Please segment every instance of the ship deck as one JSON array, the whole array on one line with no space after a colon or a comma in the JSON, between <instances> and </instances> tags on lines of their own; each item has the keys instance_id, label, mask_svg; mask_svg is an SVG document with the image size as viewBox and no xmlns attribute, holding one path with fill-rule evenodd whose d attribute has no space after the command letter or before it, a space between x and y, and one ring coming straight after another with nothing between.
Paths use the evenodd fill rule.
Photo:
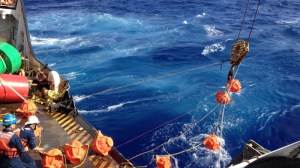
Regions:
<instances>
[{"instance_id":1,"label":"ship deck","mask_svg":"<svg viewBox=\"0 0 300 168\"><path fill-rule=\"evenodd\" d=\"M64 144L69 143L73 140L77 140L83 144L87 144L91 147L93 140L93 132L94 128L88 125L88 123L84 124L78 120L83 119L78 115L79 118L74 118L73 116L60 112L50 112L46 111L42 105L38 105L38 113L35 115L40 119L40 124L43 128L42 134L41 138L37 142L46 152L53 148L58 148L62 150ZM118 151L114 149L110 152L108 156L101 156L94 153L89 147L89 152L87 157L82 165L74 164L67 163L67 167L77 167L75 166L84 167L97 167L101 168L108 167L112 167L116 168L121 167L124 158ZM26 119L24 118L22 113L16 112L16 109L20 107L22 103L11 103L9 104L0 104L0 118L2 119L6 113L10 113L15 114L17 118L22 121L17 125L17 128L22 126L25 122ZM30 151L31 156L34 158L38 167L42 167L41 164L41 159L40 155L36 152ZM0 126L0 127L2 131L2 126Z\"/></svg>"}]
</instances>

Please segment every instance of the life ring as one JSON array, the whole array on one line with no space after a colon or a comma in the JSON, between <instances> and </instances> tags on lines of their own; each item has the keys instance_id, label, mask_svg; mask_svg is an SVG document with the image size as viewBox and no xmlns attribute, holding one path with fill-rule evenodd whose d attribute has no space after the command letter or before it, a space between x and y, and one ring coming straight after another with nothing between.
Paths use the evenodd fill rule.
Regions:
<instances>
[{"instance_id":1,"label":"life ring","mask_svg":"<svg viewBox=\"0 0 300 168\"><path fill-rule=\"evenodd\" d=\"M14 0L1 0L1 5L10 5L14 3Z\"/></svg>"},{"instance_id":2,"label":"life ring","mask_svg":"<svg viewBox=\"0 0 300 168\"><path fill-rule=\"evenodd\" d=\"M21 76L25 76L25 71L22 69L21 68L18 72L18 75Z\"/></svg>"}]
</instances>

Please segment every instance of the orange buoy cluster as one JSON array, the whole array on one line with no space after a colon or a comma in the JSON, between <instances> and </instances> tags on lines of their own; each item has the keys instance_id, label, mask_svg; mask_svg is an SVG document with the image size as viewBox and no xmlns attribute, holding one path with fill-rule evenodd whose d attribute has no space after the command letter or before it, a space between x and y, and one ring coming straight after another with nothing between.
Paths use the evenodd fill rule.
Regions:
<instances>
[{"instance_id":1,"label":"orange buoy cluster","mask_svg":"<svg viewBox=\"0 0 300 168\"><path fill-rule=\"evenodd\" d=\"M94 140L92 147L93 151L101 155L106 156L107 156L109 151L111 151L112 148L114 143L113 142L112 138L107 136L105 136L99 131L98 131L95 139Z\"/></svg>"},{"instance_id":2,"label":"orange buoy cluster","mask_svg":"<svg viewBox=\"0 0 300 168\"><path fill-rule=\"evenodd\" d=\"M241 91L242 87L240 82L238 81L240 80L234 79L230 79L227 83L227 91L218 91L215 96L218 103L227 105L231 100L230 94L227 92L230 92L237 93Z\"/></svg>"},{"instance_id":3,"label":"orange buoy cluster","mask_svg":"<svg viewBox=\"0 0 300 168\"><path fill-rule=\"evenodd\" d=\"M20 108L17 109L17 112L21 112L24 116L28 118L29 117L33 115L35 115L35 114L37 111L37 107L34 102L30 101L31 100L27 100L23 102Z\"/></svg>"},{"instance_id":4,"label":"orange buoy cluster","mask_svg":"<svg viewBox=\"0 0 300 168\"><path fill-rule=\"evenodd\" d=\"M171 164L170 155L162 156L156 155L156 167L159 168L171 168Z\"/></svg>"},{"instance_id":5,"label":"orange buoy cluster","mask_svg":"<svg viewBox=\"0 0 300 168\"><path fill-rule=\"evenodd\" d=\"M240 92L242 87L241 88L241 84L239 80L235 79L230 79L227 83L227 87L230 93L231 92L236 93Z\"/></svg>"},{"instance_id":6,"label":"orange buoy cluster","mask_svg":"<svg viewBox=\"0 0 300 168\"><path fill-rule=\"evenodd\" d=\"M60 168L64 166L64 160L62 152L58 149L56 148L51 149L50 151L46 152L41 152L39 153L42 159L42 167L45 168Z\"/></svg>"},{"instance_id":7,"label":"orange buoy cluster","mask_svg":"<svg viewBox=\"0 0 300 168\"><path fill-rule=\"evenodd\" d=\"M203 140L203 145L207 148L213 150L218 150L220 148L220 144L218 139L216 135L214 134L216 133L212 133L212 135L206 137L204 141Z\"/></svg>"},{"instance_id":8,"label":"orange buoy cluster","mask_svg":"<svg viewBox=\"0 0 300 168\"><path fill-rule=\"evenodd\" d=\"M65 164L64 159L64 155L71 164L79 164L84 162L87 155L89 151L89 145L84 145L80 142L76 140L74 140L69 144L65 144L63 147L63 152L59 149L58 148L54 148L47 152L39 152L40 155L42 159L42 167L45 168L60 168L64 166ZM98 131L94 140L92 148L93 151L103 156L107 156L109 151L111 151L111 150L113 146L113 141L111 137L105 136L99 131Z\"/></svg>"},{"instance_id":9,"label":"orange buoy cluster","mask_svg":"<svg viewBox=\"0 0 300 168\"><path fill-rule=\"evenodd\" d=\"M76 140L74 140L69 144L65 144L64 147L64 152L66 156L66 157L70 162L70 163L74 164L75 163L79 163L83 160L86 155L88 151L88 145L82 145L82 143Z\"/></svg>"}]
</instances>

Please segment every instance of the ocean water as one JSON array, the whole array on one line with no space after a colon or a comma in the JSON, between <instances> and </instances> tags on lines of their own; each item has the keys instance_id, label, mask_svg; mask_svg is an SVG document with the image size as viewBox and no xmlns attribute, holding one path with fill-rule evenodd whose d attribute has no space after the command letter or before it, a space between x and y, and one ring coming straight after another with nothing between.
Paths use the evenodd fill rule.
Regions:
<instances>
[{"instance_id":1,"label":"ocean water","mask_svg":"<svg viewBox=\"0 0 300 168\"><path fill-rule=\"evenodd\" d=\"M219 107L209 116L197 124L195 128L184 136L178 136L214 108L217 104L214 96L217 91L224 89L230 64L226 62L221 66L212 64L229 59L232 44L237 39L247 1L237 0L230 1L224 0L211 1L191 0L158 0L154 1L142 0L129 1L121 0L94 0L80 1L76 0L50 1L25 0L25 6L33 48L37 57L71 82L70 92L74 96L80 113L95 127L114 139L115 146L127 159L153 148L175 137L176 139L153 151L131 160L136 165L145 165L155 167L154 156L177 153L202 142L205 136L213 132L218 114ZM300 118L300 19L299 14L300 0L266 0L261 3L250 41L250 51L239 68L236 78L240 80L243 88L240 94L232 94L233 103L229 104L225 109L221 154L221 164L224 168L241 150L245 142L252 138L270 151L299 140L300 136L299 122ZM193 150L172 157L173 167L216 167L219 154L201 146ZM256 7L256 1L251 1L240 37L247 40ZM159 126L173 119L173 121L159 127Z\"/></svg>"}]
</instances>

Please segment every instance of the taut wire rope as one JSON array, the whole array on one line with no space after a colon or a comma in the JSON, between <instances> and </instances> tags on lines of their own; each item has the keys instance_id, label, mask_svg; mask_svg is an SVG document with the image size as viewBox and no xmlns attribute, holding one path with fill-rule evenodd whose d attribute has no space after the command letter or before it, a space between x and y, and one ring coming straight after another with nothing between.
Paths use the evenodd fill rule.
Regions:
<instances>
[{"instance_id":1,"label":"taut wire rope","mask_svg":"<svg viewBox=\"0 0 300 168\"><path fill-rule=\"evenodd\" d=\"M226 105L224 104L222 108L221 120L220 127L220 136L219 138L221 141L222 137L223 126L224 120L224 114ZM219 168L222 166L220 166L221 156L221 149L219 149L218 160L218 164Z\"/></svg>"},{"instance_id":2,"label":"taut wire rope","mask_svg":"<svg viewBox=\"0 0 300 168\"><path fill-rule=\"evenodd\" d=\"M260 5L260 0L258 0L258 2L255 14L252 24L249 34L247 41L249 42L250 38L254 25L255 21L256 21L256 17L258 12L258 9Z\"/></svg>"},{"instance_id":3,"label":"taut wire rope","mask_svg":"<svg viewBox=\"0 0 300 168\"><path fill-rule=\"evenodd\" d=\"M218 107L220 105L218 104L215 108L199 120L192 125L189 129L180 135L176 137L171 138L166 142L163 143L158 146L147 151L141 153L129 159L130 160L153 151L164 145L183 135L184 135L191 130L201 121L214 111L214 109ZM220 130L220 135L219 139L221 140L223 135L224 120L224 116L226 104L224 104L220 110L218 116L217 122L215 128L217 132L218 123L220 115L221 115ZM250 31L248 36L248 40L246 41L249 41L254 25L258 11L259 6L260 4L260 0L258 0L258 2L255 14ZM194 149L198 147L203 144L200 143L200 144L194 146L190 148L176 153L170 154L169 155L173 156L178 155L182 153L187 152ZM238 40L239 39L243 26L245 18L248 8L250 0L248 0L246 8L244 14L240 29L238 36ZM157 78L150 79L149 81L175 75L180 74L183 72L178 72L180 73L175 73L167 75L162 76ZM221 149L219 150L218 161L218 167L220 167L221 157ZM233 78L234 80L238 72L240 66L238 66L237 70L234 75ZM139 84L145 82L143 81L133 84ZM191 71L192 70L188 70L187 72ZM231 87L230 85L229 89L230 91L230 87ZM229 88L225 87L227 88L226 90Z\"/></svg>"},{"instance_id":4,"label":"taut wire rope","mask_svg":"<svg viewBox=\"0 0 300 168\"><path fill-rule=\"evenodd\" d=\"M177 138L182 136L189 132L192 129L200 122L203 120L215 110L219 105L218 103L213 109L204 116L195 122L194 123L188 130L182 133L178 136L170 138L169 140L161 144L156 147L146 151L134 156L127 160L129 160L129 161L133 159L148 153L153 151L157 149L166 144L171 142Z\"/></svg>"},{"instance_id":5,"label":"taut wire rope","mask_svg":"<svg viewBox=\"0 0 300 168\"><path fill-rule=\"evenodd\" d=\"M237 40L238 39L239 39L243 26L245 18L248 8L248 7L250 0L248 0L245 11L244 10L244 15L242 21L240 29L238 36Z\"/></svg>"},{"instance_id":6,"label":"taut wire rope","mask_svg":"<svg viewBox=\"0 0 300 168\"><path fill-rule=\"evenodd\" d=\"M209 67L215 65L221 64L221 62L215 62L215 63L204 65L199 67L193 68L186 70L178 72L168 74L156 77L155 77L140 81L126 85L121 86L104 90L99 92L93 93L89 95L82 97L76 99L84 99L91 96L96 95L102 94L126 88L140 84L145 83L156 80L168 77L177 75L182 74L189 72L195 71L202 68ZM75 97L74 99L76 100Z\"/></svg>"},{"instance_id":7,"label":"taut wire rope","mask_svg":"<svg viewBox=\"0 0 300 168\"><path fill-rule=\"evenodd\" d=\"M180 118L192 112L193 111L194 111L198 108L193 108L195 109L190 110L187 112L168 121L157 126L153 128L148 131L141 134L123 143L115 147L116 148L118 148L135 140L155 130L174 121L175 121Z\"/></svg>"}]
</instances>

